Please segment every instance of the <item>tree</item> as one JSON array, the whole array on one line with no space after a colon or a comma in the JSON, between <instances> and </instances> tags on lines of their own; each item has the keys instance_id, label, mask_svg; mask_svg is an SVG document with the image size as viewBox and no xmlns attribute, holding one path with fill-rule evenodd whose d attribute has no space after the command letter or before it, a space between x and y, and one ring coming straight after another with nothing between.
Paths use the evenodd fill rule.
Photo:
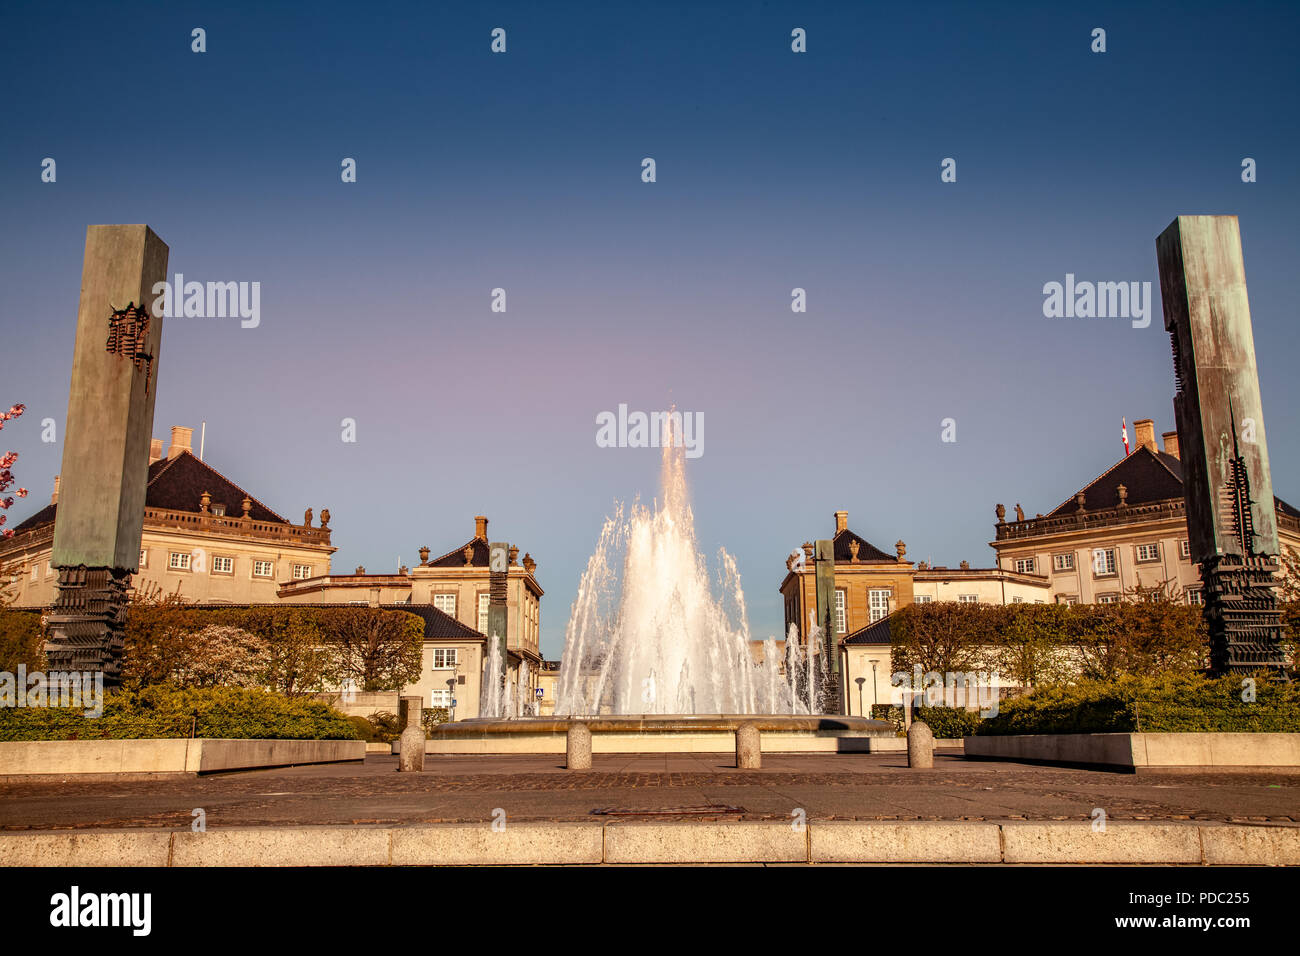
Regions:
<instances>
[{"instance_id":1,"label":"tree","mask_svg":"<svg viewBox=\"0 0 1300 956\"><path fill-rule=\"evenodd\" d=\"M17 452L9 451L0 457L0 496L17 481L11 470L18 458ZM26 410L24 404L15 404L6 412L0 413L0 429L4 429L4 422L19 418ZM7 510L14 504L14 496L0 498L0 510ZM27 488L19 487L15 493L18 498L25 498L28 493ZM0 533L0 537L7 539L13 536L13 529L3 529ZM0 527L6 523L7 515L0 514Z\"/></svg>"},{"instance_id":2,"label":"tree","mask_svg":"<svg viewBox=\"0 0 1300 956\"><path fill-rule=\"evenodd\" d=\"M372 691L396 689L418 680L422 672L423 620L414 614L370 608L349 607L327 616L325 622L328 644L338 666L337 676L341 679L352 678L362 690Z\"/></svg>"},{"instance_id":3,"label":"tree","mask_svg":"<svg viewBox=\"0 0 1300 956\"><path fill-rule=\"evenodd\" d=\"M265 639L260 636L230 625L211 624L182 636L183 650L178 665L169 675L170 682L182 687L209 687L222 686L248 688L266 687L271 658L270 649Z\"/></svg>"},{"instance_id":4,"label":"tree","mask_svg":"<svg viewBox=\"0 0 1300 956\"><path fill-rule=\"evenodd\" d=\"M897 611L890 619L891 663L895 670L911 671L918 665L923 672L956 673L988 668L993 641L987 607L953 602L933 602L922 604L911 604Z\"/></svg>"}]
</instances>

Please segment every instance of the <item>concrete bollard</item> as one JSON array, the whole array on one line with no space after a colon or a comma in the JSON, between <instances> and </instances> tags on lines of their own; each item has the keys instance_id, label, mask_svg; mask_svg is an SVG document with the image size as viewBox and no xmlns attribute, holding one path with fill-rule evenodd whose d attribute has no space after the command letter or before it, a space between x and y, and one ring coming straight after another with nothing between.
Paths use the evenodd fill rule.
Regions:
<instances>
[{"instance_id":1,"label":"concrete bollard","mask_svg":"<svg viewBox=\"0 0 1300 956\"><path fill-rule=\"evenodd\" d=\"M422 720L422 698L418 696L402 696L399 702L399 716L404 728L399 738L399 772L423 772L426 740Z\"/></svg>"},{"instance_id":2,"label":"concrete bollard","mask_svg":"<svg viewBox=\"0 0 1300 956\"><path fill-rule=\"evenodd\" d=\"M918 720L913 720L907 733L908 755L908 767L916 769L927 769L933 767L934 742L933 733L925 722Z\"/></svg>"},{"instance_id":3,"label":"concrete bollard","mask_svg":"<svg viewBox=\"0 0 1300 956\"><path fill-rule=\"evenodd\" d=\"M736 767L740 769L761 769L761 734L757 723L748 721L739 725L735 731Z\"/></svg>"},{"instance_id":4,"label":"concrete bollard","mask_svg":"<svg viewBox=\"0 0 1300 956\"><path fill-rule=\"evenodd\" d=\"M570 770L587 770L591 768L592 762L592 737L590 729L586 722L574 721L569 723L566 735L566 767Z\"/></svg>"}]
</instances>

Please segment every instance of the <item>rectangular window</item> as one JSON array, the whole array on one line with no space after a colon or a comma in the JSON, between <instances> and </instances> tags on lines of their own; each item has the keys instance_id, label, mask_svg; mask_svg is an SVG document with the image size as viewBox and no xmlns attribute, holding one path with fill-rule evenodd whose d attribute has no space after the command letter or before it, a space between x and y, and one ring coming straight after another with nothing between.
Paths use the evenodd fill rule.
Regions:
<instances>
[{"instance_id":1,"label":"rectangular window","mask_svg":"<svg viewBox=\"0 0 1300 956\"><path fill-rule=\"evenodd\" d=\"M1034 557L1023 558L1016 559L1015 564L1015 569L1017 573L1035 573L1036 562Z\"/></svg>"},{"instance_id":2,"label":"rectangular window","mask_svg":"<svg viewBox=\"0 0 1300 956\"><path fill-rule=\"evenodd\" d=\"M458 649L454 648L434 648L432 651L432 665L433 669L453 669L457 666L458 658Z\"/></svg>"},{"instance_id":3,"label":"rectangular window","mask_svg":"<svg viewBox=\"0 0 1300 956\"><path fill-rule=\"evenodd\" d=\"M273 577L273 562L265 560L255 560L253 563L253 577Z\"/></svg>"},{"instance_id":4,"label":"rectangular window","mask_svg":"<svg viewBox=\"0 0 1300 956\"><path fill-rule=\"evenodd\" d=\"M229 556L213 556L212 574L229 574L233 573L233 557Z\"/></svg>"},{"instance_id":5,"label":"rectangular window","mask_svg":"<svg viewBox=\"0 0 1300 956\"><path fill-rule=\"evenodd\" d=\"M488 629L490 596L488 592L483 592L478 595L478 630L486 636Z\"/></svg>"},{"instance_id":6,"label":"rectangular window","mask_svg":"<svg viewBox=\"0 0 1300 956\"><path fill-rule=\"evenodd\" d=\"M1053 568L1057 571L1063 571L1072 570L1075 565L1075 556L1073 552L1056 554L1053 557Z\"/></svg>"},{"instance_id":7,"label":"rectangular window","mask_svg":"<svg viewBox=\"0 0 1300 956\"><path fill-rule=\"evenodd\" d=\"M959 595L958 600L961 603L979 603L979 599L978 595L972 594Z\"/></svg>"},{"instance_id":8,"label":"rectangular window","mask_svg":"<svg viewBox=\"0 0 1300 956\"><path fill-rule=\"evenodd\" d=\"M39 564L34 564L31 569L31 580L34 582L38 580L39 576Z\"/></svg>"},{"instance_id":9,"label":"rectangular window","mask_svg":"<svg viewBox=\"0 0 1300 956\"><path fill-rule=\"evenodd\" d=\"M294 564L292 568L292 578L299 580L306 579L311 577L311 565Z\"/></svg>"},{"instance_id":10,"label":"rectangular window","mask_svg":"<svg viewBox=\"0 0 1300 956\"><path fill-rule=\"evenodd\" d=\"M1071 595L1058 595L1056 598L1056 603L1072 606L1078 604L1078 600L1077 596Z\"/></svg>"},{"instance_id":11,"label":"rectangular window","mask_svg":"<svg viewBox=\"0 0 1300 956\"><path fill-rule=\"evenodd\" d=\"M1105 593L1097 596L1097 604L1112 604L1119 603L1119 595L1115 593Z\"/></svg>"},{"instance_id":12,"label":"rectangular window","mask_svg":"<svg viewBox=\"0 0 1300 956\"><path fill-rule=\"evenodd\" d=\"M148 550L143 548L140 550L139 561L139 567L143 568L147 567Z\"/></svg>"},{"instance_id":13,"label":"rectangular window","mask_svg":"<svg viewBox=\"0 0 1300 956\"><path fill-rule=\"evenodd\" d=\"M835 591L835 625L837 634L842 634L846 633L846 611L845 607L846 593L842 588Z\"/></svg>"},{"instance_id":14,"label":"rectangular window","mask_svg":"<svg viewBox=\"0 0 1300 956\"><path fill-rule=\"evenodd\" d=\"M1115 550L1111 548L1098 548L1093 550L1093 570L1094 576L1109 576L1116 574L1116 565Z\"/></svg>"},{"instance_id":15,"label":"rectangular window","mask_svg":"<svg viewBox=\"0 0 1300 956\"><path fill-rule=\"evenodd\" d=\"M914 595L914 603L931 603L934 598L930 595Z\"/></svg>"},{"instance_id":16,"label":"rectangular window","mask_svg":"<svg viewBox=\"0 0 1300 956\"><path fill-rule=\"evenodd\" d=\"M888 616L890 591L886 589L870 589L869 594L869 610L870 624Z\"/></svg>"},{"instance_id":17,"label":"rectangular window","mask_svg":"<svg viewBox=\"0 0 1300 956\"><path fill-rule=\"evenodd\" d=\"M1204 605L1204 600L1203 589L1195 588L1187 590L1187 603L1190 605Z\"/></svg>"},{"instance_id":18,"label":"rectangular window","mask_svg":"<svg viewBox=\"0 0 1300 956\"><path fill-rule=\"evenodd\" d=\"M1016 604L1021 603L1024 601L1023 597L1017 596L1012 596L1012 603Z\"/></svg>"},{"instance_id":19,"label":"rectangular window","mask_svg":"<svg viewBox=\"0 0 1300 956\"><path fill-rule=\"evenodd\" d=\"M224 504L220 503L215 503L211 505L211 514L215 516L224 516L226 513L226 508Z\"/></svg>"},{"instance_id":20,"label":"rectangular window","mask_svg":"<svg viewBox=\"0 0 1300 956\"><path fill-rule=\"evenodd\" d=\"M454 617L455 613L456 597L454 593L437 593L433 595L433 604L435 608Z\"/></svg>"},{"instance_id":21,"label":"rectangular window","mask_svg":"<svg viewBox=\"0 0 1300 956\"><path fill-rule=\"evenodd\" d=\"M1147 543L1136 545L1136 557L1139 562L1149 562L1158 561L1160 557L1158 543Z\"/></svg>"},{"instance_id":22,"label":"rectangular window","mask_svg":"<svg viewBox=\"0 0 1300 956\"><path fill-rule=\"evenodd\" d=\"M1182 540L1180 546L1181 557L1184 559L1190 559L1190 542L1187 540Z\"/></svg>"},{"instance_id":23,"label":"rectangular window","mask_svg":"<svg viewBox=\"0 0 1300 956\"><path fill-rule=\"evenodd\" d=\"M447 708L451 706L452 698L452 691L448 688L433 688L430 693L430 706L437 707Z\"/></svg>"},{"instance_id":24,"label":"rectangular window","mask_svg":"<svg viewBox=\"0 0 1300 956\"><path fill-rule=\"evenodd\" d=\"M189 570L191 566L191 556L189 553L177 552L171 552L169 555L169 569L178 570Z\"/></svg>"}]
</instances>

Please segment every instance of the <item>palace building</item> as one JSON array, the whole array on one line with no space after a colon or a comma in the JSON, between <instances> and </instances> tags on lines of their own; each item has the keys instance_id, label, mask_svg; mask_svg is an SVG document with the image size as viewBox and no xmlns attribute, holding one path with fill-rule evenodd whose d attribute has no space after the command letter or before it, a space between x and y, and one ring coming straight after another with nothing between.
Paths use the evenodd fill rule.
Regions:
<instances>
[{"instance_id":1,"label":"palace building","mask_svg":"<svg viewBox=\"0 0 1300 956\"><path fill-rule=\"evenodd\" d=\"M1026 520L1018 504L1015 520L1006 520L1004 506L998 505L994 547L999 568L1009 572L1046 576L1052 600L1065 603L1106 603L1163 593L1172 598L1195 604L1203 603L1199 568L1191 562L1177 432L1163 433L1163 450L1156 447L1153 420L1145 419L1134 423L1137 448L1051 511ZM1300 548L1300 511L1275 496L1279 543L1285 548Z\"/></svg>"},{"instance_id":2,"label":"palace building","mask_svg":"<svg viewBox=\"0 0 1300 956\"><path fill-rule=\"evenodd\" d=\"M152 440L139 568L131 583L135 591L161 595L175 594L187 602L206 604L274 603L281 582L328 573L334 548L330 543L329 511L322 510L320 526L313 526L310 508L301 524L291 523L191 452L192 428L172 427L171 442L164 456L162 440ZM54 600L56 573L50 561L58 501L58 476L50 503L15 527L13 537L0 542L0 567L8 578L14 607L45 608Z\"/></svg>"},{"instance_id":3,"label":"palace building","mask_svg":"<svg viewBox=\"0 0 1300 956\"><path fill-rule=\"evenodd\" d=\"M457 631L453 643L425 643L426 672L438 672L419 691L430 707L454 707L457 718L477 716L480 698L478 690L487 640L489 597L489 566L488 517L476 515L473 538L434 559L428 546L419 548L421 562L414 568L401 567L394 573L369 573L361 566L352 574L328 574L286 581L276 592L278 602L292 604L366 604L383 607L392 606L422 614L429 608L459 624L465 631ZM542 660L540 649L540 604L544 592L534 575L537 565L529 553L519 556L519 547L510 546L506 576L506 643L508 682L517 688L522 674L525 686L518 689L530 700L535 700Z\"/></svg>"}]
</instances>

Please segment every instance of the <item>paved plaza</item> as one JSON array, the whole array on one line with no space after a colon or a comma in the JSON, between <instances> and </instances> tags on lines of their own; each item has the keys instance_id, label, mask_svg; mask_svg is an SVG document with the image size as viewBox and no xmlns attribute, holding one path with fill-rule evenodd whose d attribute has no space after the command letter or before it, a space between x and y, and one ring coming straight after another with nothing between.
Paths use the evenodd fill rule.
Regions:
<instances>
[{"instance_id":1,"label":"paved plaza","mask_svg":"<svg viewBox=\"0 0 1300 956\"><path fill-rule=\"evenodd\" d=\"M1138 774L969 760L940 750L932 770L908 770L904 754L764 755L762 771L737 770L729 754L595 755L591 771L569 772L557 756L428 756L424 773L398 774L396 756L371 755L363 762L221 774L195 778L88 780L68 778L0 782L0 831L124 828L190 829L194 809L203 808L208 828L309 825L398 825L489 822L500 807L511 822L653 820L774 821L802 810L809 821L1088 821L1100 807L1110 821L1186 821L1300 824L1300 774L1281 772L1198 773L1173 771Z\"/></svg>"}]
</instances>

